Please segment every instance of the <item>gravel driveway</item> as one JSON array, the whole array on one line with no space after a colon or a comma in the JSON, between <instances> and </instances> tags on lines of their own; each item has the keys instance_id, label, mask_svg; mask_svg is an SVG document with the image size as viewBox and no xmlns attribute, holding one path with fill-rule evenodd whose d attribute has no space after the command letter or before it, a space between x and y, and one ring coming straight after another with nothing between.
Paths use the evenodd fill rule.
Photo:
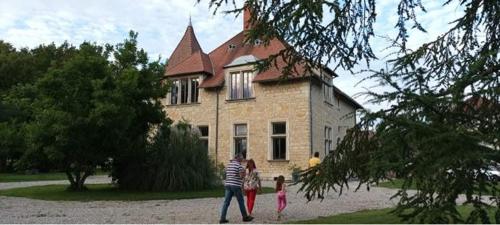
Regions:
<instances>
[{"instance_id":1,"label":"gravel driveway","mask_svg":"<svg viewBox=\"0 0 500 225\"><path fill-rule=\"evenodd\" d=\"M169 200L135 201L130 202L122 201L103 201L85 202L51 201L36 200L24 198L0 196L0 223L218 223L223 198L213 198L182 200ZM365 209L387 208L395 205L395 201L389 199L397 190L382 188L372 188L369 192L364 189L357 192L347 191L341 196L335 193L328 193L323 202L315 201L307 203L301 194L296 194L297 186L291 186L287 194L288 205L284 212L284 221L312 219L321 216L328 216L334 214L357 211ZM274 194L257 195L256 204L253 214L255 218L251 223L276 223L275 204L275 198ZM42 185L68 183L64 181L41 181L35 182L0 183L0 189ZM242 223L236 200L234 198L228 212L228 220L232 223ZM102 176L90 177L87 183L109 183L109 178ZM271 186L274 184L266 181L265 186Z\"/></svg>"}]
</instances>

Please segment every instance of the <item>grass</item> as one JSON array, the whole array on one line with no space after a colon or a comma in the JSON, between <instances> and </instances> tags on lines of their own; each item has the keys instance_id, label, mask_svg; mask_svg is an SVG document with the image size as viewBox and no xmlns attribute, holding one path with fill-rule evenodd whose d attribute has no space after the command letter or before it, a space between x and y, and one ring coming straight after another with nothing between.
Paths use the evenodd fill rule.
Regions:
<instances>
[{"instance_id":1,"label":"grass","mask_svg":"<svg viewBox=\"0 0 500 225\"><path fill-rule=\"evenodd\" d=\"M121 190L110 184L88 184L88 191L78 192L70 191L66 190L67 185L52 185L29 187L4 190L0 191L0 195L16 197L23 197L42 200L65 201L105 201L109 200L130 201L153 200L166 200L203 198L224 197L224 189L222 186L210 190L182 192L153 192L129 191ZM263 187L263 193L274 193L274 188Z\"/></svg>"},{"instance_id":2,"label":"grass","mask_svg":"<svg viewBox=\"0 0 500 225\"><path fill-rule=\"evenodd\" d=\"M12 173L0 173L0 183L3 182L13 182L32 181L38 181L59 180L66 180L67 178L66 174L61 172L53 172L49 173L28 174ZM107 175L107 172L100 171L96 171L96 175Z\"/></svg>"},{"instance_id":3,"label":"grass","mask_svg":"<svg viewBox=\"0 0 500 225\"><path fill-rule=\"evenodd\" d=\"M395 179L391 181L382 182L378 184L378 187L381 187L395 189L399 189L403 186L403 182L405 182L401 179ZM411 187L411 189L415 189L417 187Z\"/></svg>"},{"instance_id":4,"label":"grass","mask_svg":"<svg viewBox=\"0 0 500 225\"><path fill-rule=\"evenodd\" d=\"M304 224L404 224L405 222L395 215L390 213L394 209L389 208L387 209L369 210L365 210L352 213L339 214L337 215L326 217L321 217L312 220L296 221L289 222L289 223ZM463 216L469 215L473 208L469 206L459 206L458 210L461 214ZM489 210L490 221L494 223L494 209Z\"/></svg>"},{"instance_id":5,"label":"grass","mask_svg":"<svg viewBox=\"0 0 500 225\"><path fill-rule=\"evenodd\" d=\"M395 179L391 181L382 182L378 184L378 187L381 187L395 189L399 189L403 186L403 182L405 182L401 179ZM485 194L487 195L492 193L489 190L484 193L483 192L483 196ZM411 184L413 185L408 189L416 189L416 188L415 184ZM498 185L497 188L500 188L500 185ZM477 193L476 191L475 193Z\"/></svg>"}]
</instances>

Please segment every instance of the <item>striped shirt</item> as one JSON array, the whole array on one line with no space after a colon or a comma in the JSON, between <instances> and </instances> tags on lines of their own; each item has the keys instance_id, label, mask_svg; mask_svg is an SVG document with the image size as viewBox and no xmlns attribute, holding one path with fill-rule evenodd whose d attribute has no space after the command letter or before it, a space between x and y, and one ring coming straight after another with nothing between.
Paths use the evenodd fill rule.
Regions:
<instances>
[{"instance_id":1,"label":"striped shirt","mask_svg":"<svg viewBox=\"0 0 500 225\"><path fill-rule=\"evenodd\" d=\"M241 165L237 160L231 160L228 164L226 170L226 175L225 186L236 186L241 187L243 182L243 178L240 176L240 172L244 172L244 168Z\"/></svg>"}]
</instances>

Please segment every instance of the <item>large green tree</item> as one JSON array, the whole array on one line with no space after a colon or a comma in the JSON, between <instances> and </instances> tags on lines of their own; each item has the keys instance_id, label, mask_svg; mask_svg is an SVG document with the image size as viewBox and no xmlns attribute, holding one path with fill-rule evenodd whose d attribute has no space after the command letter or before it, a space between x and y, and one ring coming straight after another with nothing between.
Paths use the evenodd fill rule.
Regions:
<instances>
[{"instance_id":1,"label":"large green tree","mask_svg":"<svg viewBox=\"0 0 500 225\"><path fill-rule=\"evenodd\" d=\"M89 43L82 43L74 54L58 66L50 67L46 73L32 85L24 87L33 93L33 97L28 102L29 107L32 111L32 118L25 125L27 150L24 154L21 163L28 164L36 162L41 156L65 171L71 184L70 188L74 190L83 190L86 178L94 173L97 166L106 164L111 159L115 160L125 151L135 148L144 148L149 133L152 127L162 122L165 117L158 99L165 95L165 88L161 86L160 80L162 72L159 61L149 63L147 53L137 47L137 33L131 32L129 38L114 47L109 45L101 46ZM16 97L17 103L24 98Z\"/></svg>"},{"instance_id":2,"label":"large green tree","mask_svg":"<svg viewBox=\"0 0 500 225\"><path fill-rule=\"evenodd\" d=\"M49 68L54 68L62 65L65 60L75 53L75 48L67 43L56 46L55 44L43 45L38 46L30 50L26 48L17 49L8 43L0 40L0 145L0 171L10 171L15 169L15 164L26 149L23 128L25 123L31 119L31 112L30 103L33 98L30 87L34 82L45 74ZM52 168L46 160L39 160L36 164L36 169L45 170ZM21 167L16 168L21 169Z\"/></svg>"},{"instance_id":3,"label":"large green tree","mask_svg":"<svg viewBox=\"0 0 500 225\"><path fill-rule=\"evenodd\" d=\"M302 173L303 190L308 193L333 189L339 191L348 186L349 179L355 177L360 180L358 188L363 184L370 185L386 179L395 171L405 182L396 196L400 200L396 211L399 215L417 222L489 222L486 209L490 202L484 194L493 195L492 205L498 209L499 205L498 198L497 180L487 172L488 166L500 164L500 104L499 52L500 46L500 1L482 0L452 0L442 1L443 6L455 3L464 13L453 21L451 29L444 32L434 40L423 44L415 49L407 48L411 27L425 32L425 28L418 21L418 14L427 12L421 1L400 0L395 11L398 19L395 25L399 32L393 38L391 48L395 51L387 57L385 70L372 70L367 79L375 80L385 87L385 93L368 92L372 103L386 103L390 107L374 112L364 112L355 128L349 131L334 153L327 156L321 166ZM266 42L273 38L279 38L288 42L290 47L261 64L260 69L267 69L279 55L290 64L303 63L312 69L323 63L330 63L347 70L351 70L362 61L369 63L376 59L371 46L374 34L373 25L377 15L375 0L361 1L348 0L316 1L291 0L285 1L262 0L247 0L244 5L254 12L251 20L253 27L247 34L247 40L252 41L258 38ZM465 194L467 204L471 204L475 209L463 219L456 209L458 194ZM211 5L218 8L229 1L223 0L210 0ZM243 7L236 7L229 13L242 13ZM500 210L496 210L496 222L500 222ZM407 191L412 187L417 187L417 192L413 194Z\"/></svg>"}]
</instances>

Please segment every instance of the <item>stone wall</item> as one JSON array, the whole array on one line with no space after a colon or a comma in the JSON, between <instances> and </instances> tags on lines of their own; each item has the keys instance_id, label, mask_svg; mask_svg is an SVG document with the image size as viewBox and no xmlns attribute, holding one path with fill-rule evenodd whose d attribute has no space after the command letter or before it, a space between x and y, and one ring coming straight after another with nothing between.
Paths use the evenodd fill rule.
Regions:
<instances>
[{"instance_id":1,"label":"stone wall","mask_svg":"<svg viewBox=\"0 0 500 225\"><path fill-rule=\"evenodd\" d=\"M305 79L296 81L263 83L253 83L254 98L242 100L229 100L227 83L222 89L199 89L199 103L182 105L167 105L167 100L164 101L167 114L173 121L185 120L194 126L209 125L209 154L215 162L226 164L234 155L234 124L247 124L248 133L247 138L247 158L253 158L264 179L271 179L279 175L283 175L289 180L291 176L290 166L294 165L306 169L308 160L314 151L318 151L322 159L327 153L325 149L325 126L332 127L332 148L335 149L337 142L337 138L343 138L346 130L355 124L354 107L341 99L333 98L330 103L325 100L322 83L317 79L310 80ZM271 129L271 122L287 122L287 160L272 160ZM218 147L216 150L216 117L217 95L219 99L219 108ZM232 71L252 69L249 67L228 68L226 76ZM311 124L310 107L312 107L312 126Z\"/></svg>"},{"instance_id":2,"label":"stone wall","mask_svg":"<svg viewBox=\"0 0 500 225\"><path fill-rule=\"evenodd\" d=\"M254 98L243 100L228 100L227 85L222 88L219 95L219 126L218 145L217 154L215 149L216 111L217 91L212 89L200 89L199 96L201 103L185 105L167 105L167 100L164 101L167 115L175 121L184 119L194 126L203 125L209 125L209 155L218 162L226 164L234 155L233 128L235 124L246 123L248 131L248 152L247 158L254 159L263 179L271 179L279 175L283 175L289 180L291 176L290 166L295 164L305 169L310 155L309 90L309 82L303 79L303 81L263 83L253 83ZM287 160L277 161L271 159L271 141L270 134L271 122L287 122Z\"/></svg>"},{"instance_id":3,"label":"stone wall","mask_svg":"<svg viewBox=\"0 0 500 225\"><path fill-rule=\"evenodd\" d=\"M311 86L312 119L313 123L312 136L313 134L313 152L318 151L320 154L320 158L323 159L327 153L325 149L325 126L332 128L333 150L336 148L338 138L342 139L345 134L346 129L354 126L355 122L355 116L353 113L355 110L353 106L342 100L342 98L333 98L331 102L326 101L323 90L323 84L319 81L315 80Z\"/></svg>"}]
</instances>

